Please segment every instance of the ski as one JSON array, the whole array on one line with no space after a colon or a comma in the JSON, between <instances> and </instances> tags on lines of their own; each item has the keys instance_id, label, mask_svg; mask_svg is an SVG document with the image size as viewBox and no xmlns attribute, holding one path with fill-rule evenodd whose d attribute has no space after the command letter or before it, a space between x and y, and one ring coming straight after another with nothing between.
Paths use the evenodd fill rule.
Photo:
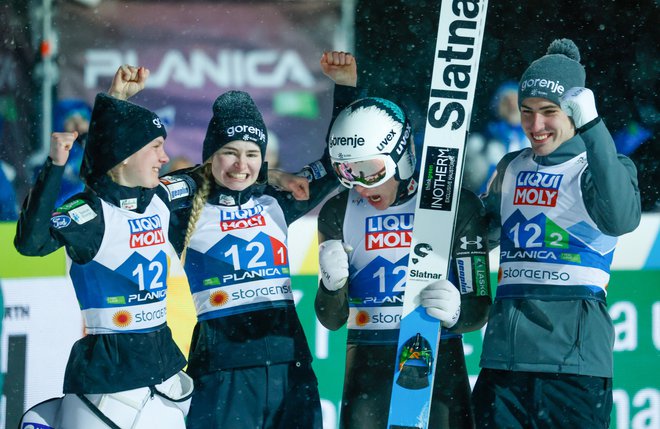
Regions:
<instances>
[{"instance_id":1,"label":"ski","mask_svg":"<svg viewBox=\"0 0 660 429\"><path fill-rule=\"evenodd\" d=\"M432 281L447 278L465 153L464 149L473 105L487 9L487 0L475 0L471 2L452 0L441 4L428 108L410 253L389 412L388 429L427 428L429 417L441 326L439 321L427 315L420 303L419 292Z\"/></svg>"}]
</instances>

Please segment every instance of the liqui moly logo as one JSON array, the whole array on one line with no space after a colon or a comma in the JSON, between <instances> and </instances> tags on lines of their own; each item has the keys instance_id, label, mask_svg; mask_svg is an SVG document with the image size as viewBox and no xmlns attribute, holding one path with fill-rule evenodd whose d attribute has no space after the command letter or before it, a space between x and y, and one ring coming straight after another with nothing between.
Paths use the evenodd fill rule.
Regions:
<instances>
[{"instance_id":1,"label":"liqui moly logo","mask_svg":"<svg viewBox=\"0 0 660 429\"><path fill-rule=\"evenodd\" d=\"M529 171L521 171L516 178L516 182L514 198L514 205L529 205L538 206L555 207L557 202L558 192L563 175Z\"/></svg>"},{"instance_id":2,"label":"liqui moly logo","mask_svg":"<svg viewBox=\"0 0 660 429\"><path fill-rule=\"evenodd\" d=\"M264 206L258 205L252 208L239 210L235 211L222 211L221 214L220 226L222 231L226 231L256 227L264 226L266 225L266 221L262 214Z\"/></svg>"},{"instance_id":3,"label":"liqui moly logo","mask_svg":"<svg viewBox=\"0 0 660 429\"><path fill-rule=\"evenodd\" d=\"M132 219L128 220L131 234L130 237L130 248L137 248L162 244L165 243L165 238L163 233L161 220L158 215L155 215L137 219Z\"/></svg>"},{"instance_id":4,"label":"liqui moly logo","mask_svg":"<svg viewBox=\"0 0 660 429\"><path fill-rule=\"evenodd\" d=\"M365 243L366 250L373 250L391 248L406 248L410 247L411 243L414 215L410 213L385 215L369 217L366 220Z\"/></svg>"}]
</instances>

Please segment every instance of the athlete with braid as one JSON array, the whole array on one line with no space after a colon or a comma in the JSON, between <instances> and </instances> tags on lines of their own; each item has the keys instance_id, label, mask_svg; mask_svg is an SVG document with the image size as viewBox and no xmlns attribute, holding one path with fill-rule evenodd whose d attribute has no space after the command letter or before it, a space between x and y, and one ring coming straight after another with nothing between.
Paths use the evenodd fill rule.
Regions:
<instances>
[{"instance_id":1,"label":"athlete with braid","mask_svg":"<svg viewBox=\"0 0 660 429\"><path fill-rule=\"evenodd\" d=\"M322 421L317 381L311 366L312 356L294 305L288 261L287 237L288 225L308 212L338 186L328 166L318 161L305 168L310 181L310 200L301 201L294 200L289 192L279 191L265 184L267 164L263 161L267 143L267 131L261 115L251 97L246 92L230 91L216 98L203 147L203 165L185 173L194 178L199 187L190 209L174 215L186 226L183 239L184 263L199 321L194 330L189 357L188 373L193 377L197 391L193 398L187 428L230 427L275 428L321 428Z\"/></svg>"},{"instance_id":2,"label":"athlete with braid","mask_svg":"<svg viewBox=\"0 0 660 429\"><path fill-rule=\"evenodd\" d=\"M187 428L228 427L274 428L320 428L323 424L316 376L311 367L312 356L294 305L289 268L287 242L288 226L313 208L338 187L327 156L305 167L299 174L307 188L308 200L296 200L291 193L266 185L267 165L264 161L268 136L262 116L251 97L243 91L229 91L216 98L203 146L202 165L164 177L163 184L172 195L192 178L195 184L193 204L172 214L171 237L177 251L181 251L198 319L192 338L187 372L194 379L196 388L187 422ZM296 183L278 174L278 184L289 180L288 190Z\"/></svg>"}]
</instances>

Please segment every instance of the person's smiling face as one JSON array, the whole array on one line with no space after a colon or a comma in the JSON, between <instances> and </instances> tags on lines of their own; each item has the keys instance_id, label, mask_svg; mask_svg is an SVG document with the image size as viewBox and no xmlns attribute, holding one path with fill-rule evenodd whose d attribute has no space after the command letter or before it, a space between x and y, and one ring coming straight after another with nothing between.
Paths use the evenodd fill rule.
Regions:
<instances>
[{"instance_id":1,"label":"person's smiling face","mask_svg":"<svg viewBox=\"0 0 660 429\"><path fill-rule=\"evenodd\" d=\"M212 158L212 171L215 181L219 184L229 189L237 191L242 191L255 183L262 165L262 158L259 146L253 142L240 140L236 140L226 144L216 151Z\"/></svg>"},{"instance_id":2,"label":"person's smiling face","mask_svg":"<svg viewBox=\"0 0 660 429\"><path fill-rule=\"evenodd\" d=\"M133 154L111 170L114 181L123 186L130 187L135 187L154 188L159 185L159 176L161 168L170 160L164 149L165 141L163 137L158 137Z\"/></svg>"},{"instance_id":3,"label":"person's smiling face","mask_svg":"<svg viewBox=\"0 0 660 429\"><path fill-rule=\"evenodd\" d=\"M534 153L540 156L546 156L553 152L564 142L571 138L575 135L575 128L571 120L565 112L556 104L546 99L533 97L524 99L521 105L521 125L532 146Z\"/></svg>"}]
</instances>

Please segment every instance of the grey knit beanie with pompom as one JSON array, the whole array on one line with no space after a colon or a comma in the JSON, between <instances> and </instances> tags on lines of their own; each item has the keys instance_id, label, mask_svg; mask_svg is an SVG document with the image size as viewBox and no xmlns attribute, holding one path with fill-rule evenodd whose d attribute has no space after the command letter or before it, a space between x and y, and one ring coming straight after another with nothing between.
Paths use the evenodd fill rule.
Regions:
<instances>
[{"instance_id":1,"label":"grey knit beanie with pompom","mask_svg":"<svg viewBox=\"0 0 660 429\"><path fill-rule=\"evenodd\" d=\"M519 83L518 96L519 107L523 102L525 98L534 97L545 98L560 106L560 96L567 90L574 87L584 87L586 76L584 67L580 63L580 53L574 42L569 39L557 39L550 44L545 55L531 63L523 75Z\"/></svg>"}]
</instances>

